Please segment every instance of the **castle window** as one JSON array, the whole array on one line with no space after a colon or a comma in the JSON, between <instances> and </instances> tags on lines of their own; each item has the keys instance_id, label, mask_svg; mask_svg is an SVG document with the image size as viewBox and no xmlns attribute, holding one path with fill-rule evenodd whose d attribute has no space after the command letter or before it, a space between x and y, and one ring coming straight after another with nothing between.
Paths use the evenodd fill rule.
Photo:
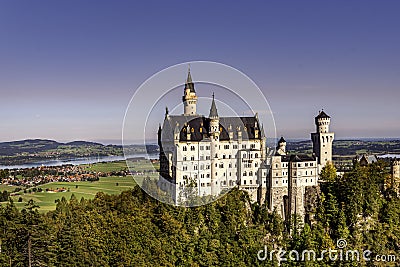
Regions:
<instances>
[{"instance_id":1,"label":"castle window","mask_svg":"<svg viewBox=\"0 0 400 267\"><path fill-rule=\"evenodd\" d=\"M305 175L307 175L307 171L305 171Z\"/></svg>"},{"instance_id":2,"label":"castle window","mask_svg":"<svg viewBox=\"0 0 400 267\"><path fill-rule=\"evenodd\" d=\"M312 170L311 172L311 176L313 174Z\"/></svg>"},{"instance_id":3,"label":"castle window","mask_svg":"<svg viewBox=\"0 0 400 267\"><path fill-rule=\"evenodd\" d=\"M276 184L278 184L278 180L276 180Z\"/></svg>"},{"instance_id":4,"label":"castle window","mask_svg":"<svg viewBox=\"0 0 400 267\"><path fill-rule=\"evenodd\" d=\"M245 154L243 154L243 158L246 158L248 156Z\"/></svg>"},{"instance_id":5,"label":"castle window","mask_svg":"<svg viewBox=\"0 0 400 267\"><path fill-rule=\"evenodd\" d=\"M255 144L251 144L250 147L250 148L254 149L255 148Z\"/></svg>"},{"instance_id":6,"label":"castle window","mask_svg":"<svg viewBox=\"0 0 400 267\"><path fill-rule=\"evenodd\" d=\"M210 178L210 174L207 174L206 177L209 178Z\"/></svg>"},{"instance_id":7,"label":"castle window","mask_svg":"<svg viewBox=\"0 0 400 267\"><path fill-rule=\"evenodd\" d=\"M313 166L313 163L310 163L310 166Z\"/></svg>"},{"instance_id":8,"label":"castle window","mask_svg":"<svg viewBox=\"0 0 400 267\"><path fill-rule=\"evenodd\" d=\"M204 156L202 154L200 157L200 160L204 160Z\"/></svg>"},{"instance_id":9,"label":"castle window","mask_svg":"<svg viewBox=\"0 0 400 267\"><path fill-rule=\"evenodd\" d=\"M204 146L200 146L200 150L204 150Z\"/></svg>"},{"instance_id":10,"label":"castle window","mask_svg":"<svg viewBox=\"0 0 400 267\"><path fill-rule=\"evenodd\" d=\"M219 164L215 163L215 167L219 166L217 165Z\"/></svg>"},{"instance_id":11,"label":"castle window","mask_svg":"<svg viewBox=\"0 0 400 267\"><path fill-rule=\"evenodd\" d=\"M311 179L311 182L313 182L313 179Z\"/></svg>"},{"instance_id":12,"label":"castle window","mask_svg":"<svg viewBox=\"0 0 400 267\"><path fill-rule=\"evenodd\" d=\"M306 180L306 184L308 182L307 178Z\"/></svg>"},{"instance_id":13,"label":"castle window","mask_svg":"<svg viewBox=\"0 0 400 267\"><path fill-rule=\"evenodd\" d=\"M242 146L242 149L246 149L246 145L244 143Z\"/></svg>"},{"instance_id":14,"label":"castle window","mask_svg":"<svg viewBox=\"0 0 400 267\"><path fill-rule=\"evenodd\" d=\"M183 161L186 161L187 160L186 155L184 158L183 156Z\"/></svg>"},{"instance_id":15,"label":"castle window","mask_svg":"<svg viewBox=\"0 0 400 267\"><path fill-rule=\"evenodd\" d=\"M183 166L183 171L187 171L187 166Z\"/></svg>"},{"instance_id":16,"label":"castle window","mask_svg":"<svg viewBox=\"0 0 400 267\"><path fill-rule=\"evenodd\" d=\"M198 166L196 165L194 165L194 170L198 170Z\"/></svg>"},{"instance_id":17,"label":"castle window","mask_svg":"<svg viewBox=\"0 0 400 267\"><path fill-rule=\"evenodd\" d=\"M250 180L249 183L252 184L252 180Z\"/></svg>"},{"instance_id":18,"label":"castle window","mask_svg":"<svg viewBox=\"0 0 400 267\"><path fill-rule=\"evenodd\" d=\"M200 170L204 170L204 165L201 165L200 168Z\"/></svg>"},{"instance_id":19,"label":"castle window","mask_svg":"<svg viewBox=\"0 0 400 267\"><path fill-rule=\"evenodd\" d=\"M210 165L208 165L207 164L206 169L210 169Z\"/></svg>"},{"instance_id":20,"label":"castle window","mask_svg":"<svg viewBox=\"0 0 400 267\"><path fill-rule=\"evenodd\" d=\"M206 160L210 160L210 156L206 156Z\"/></svg>"},{"instance_id":21,"label":"castle window","mask_svg":"<svg viewBox=\"0 0 400 267\"><path fill-rule=\"evenodd\" d=\"M204 174L200 174L202 175L199 177L204 178Z\"/></svg>"},{"instance_id":22,"label":"castle window","mask_svg":"<svg viewBox=\"0 0 400 267\"><path fill-rule=\"evenodd\" d=\"M210 185L210 183L207 183L208 188Z\"/></svg>"},{"instance_id":23,"label":"castle window","mask_svg":"<svg viewBox=\"0 0 400 267\"><path fill-rule=\"evenodd\" d=\"M218 175L216 171L215 176L217 176Z\"/></svg>"},{"instance_id":24,"label":"castle window","mask_svg":"<svg viewBox=\"0 0 400 267\"><path fill-rule=\"evenodd\" d=\"M195 158L194 157L193 155L191 158L191 159L193 162Z\"/></svg>"},{"instance_id":25,"label":"castle window","mask_svg":"<svg viewBox=\"0 0 400 267\"><path fill-rule=\"evenodd\" d=\"M223 159L227 158L226 157L226 155L223 155Z\"/></svg>"},{"instance_id":26,"label":"castle window","mask_svg":"<svg viewBox=\"0 0 400 267\"><path fill-rule=\"evenodd\" d=\"M188 178L186 174L185 176L184 174L183 179L187 179Z\"/></svg>"},{"instance_id":27,"label":"castle window","mask_svg":"<svg viewBox=\"0 0 400 267\"><path fill-rule=\"evenodd\" d=\"M191 151L195 151L195 147L193 146L191 146Z\"/></svg>"},{"instance_id":28,"label":"castle window","mask_svg":"<svg viewBox=\"0 0 400 267\"><path fill-rule=\"evenodd\" d=\"M187 151L187 147L185 146L183 146L183 151Z\"/></svg>"},{"instance_id":29,"label":"castle window","mask_svg":"<svg viewBox=\"0 0 400 267\"><path fill-rule=\"evenodd\" d=\"M233 145L233 149L237 149L238 147L238 145Z\"/></svg>"},{"instance_id":30,"label":"castle window","mask_svg":"<svg viewBox=\"0 0 400 267\"><path fill-rule=\"evenodd\" d=\"M255 166L256 167L258 167L258 163L256 161Z\"/></svg>"},{"instance_id":31,"label":"castle window","mask_svg":"<svg viewBox=\"0 0 400 267\"><path fill-rule=\"evenodd\" d=\"M255 158L258 158L258 153L255 153Z\"/></svg>"},{"instance_id":32,"label":"castle window","mask_svg":"<svg viewBox=\"0 0 400 267\"><path fill-rule=\"evenodd\" d=\"M231 156L233 155L229 155L229 159L231 159Z\"/></svg>"},{"instance_id":33,"label":"castle window","mask_svg":"<svg viewBox=\"0 0 400 267\"><path fill-rule=\"evenodd\" d=\"M232 163L229 163L229 168L232 168Z\"/></svg>"},{"instance_id":34,"label":"castle window","mask_svg":"<svg viewBox=\"0 0 400 267\"><path fill-rule=\"evenodd\" d=\"M215 157L216 158L218 158L218 154L216 152Z\"/></svg>"},{"instance_id":35,"label":"castle window","mask_svg":"<svg viewBox=\"0 0 400 267\"><path fill-rule=\"evenodd\" d=\"M218 167L223 168L224 168L224 165L223 164L219 164L221 165Z\"/></svg>"},{"instance_id":36,"label":"castle window","mask_svg":"<svg viewBox=\"0 0 400 267\"><path fill-rule=\"evenodd\" d=\"M210 146L206 146L206 150L210 150Z\"/></svg>"},{"instance_id":37,"label":"castle window","mask_svg":"<svg viewBox=\"0 0 400 267\"><path fill-rule=\"evenodd\" d=\"M243 176L247 176L247 172L245 171L243 174Z\"/></svg>"},{"instance_id":38,"label":"castle window","mask_svg":"<svg viewBox=\"0 0 400 267\"><path fill-rule=\"evenodd\" d=\"M308 167L308 163L305 163L305 167Z\"/></svg>"},{"instance_id":39,"label":"castle window","mask_svg":"<svg viewBox=\"0 0 400 267\"><path fill-rule=\"evenodd\" d=\"M249 173L249 176L253 176L253 172L251 170Z\"/></svg>"},{"instance_id":40,"label":"castle window","mask_svg":"<svg viewBox=\"0 0 400 267\"><path fill-rule=\"evenodd\" d=\"M243 184L246 185L246 180L245 181L244 179Z\"/></svg>"}]
</instances>

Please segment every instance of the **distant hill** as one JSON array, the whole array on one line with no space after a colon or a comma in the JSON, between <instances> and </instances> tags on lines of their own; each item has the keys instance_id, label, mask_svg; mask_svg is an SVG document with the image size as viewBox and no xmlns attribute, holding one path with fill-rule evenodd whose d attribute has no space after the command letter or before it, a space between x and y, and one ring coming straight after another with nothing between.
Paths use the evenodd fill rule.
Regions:
<instances>
[{"instance_id":1,"label":"distant hill","mask_svg":"<svg viewBox=\"0 0 400 267\"><path fill-rule=\"evenodd\" d=\"M31 154L38 153L50 150L58 149L58 148L67 146L74 147L79 147L83 146L90 147L103 147L104 145L95 142L77 141L67 143L63 143L52 140L34 139L29 139L25 140L7 142L0 143L0 156L12 156L24 154Z\"/></svg>"},{"instance_id":2,"label":"distant hill","mask_svg":"<svg viewBox=\"0 0 400 267\"><path fill-rule=\"evenodd\" d=\"M76 141L63 143L52 140L36 139L29 139L27 140L4 142L0 143L0 165L9 165L22 164L47 160L64 159L69 159L87 157L112 156L122 156L124 153L122 145L104 145L96 142L80 141ZM157 145L131 145L126 147L125 151L131 155L146 153L154 154L159 151Z\"/></svg>"}]
</instances>

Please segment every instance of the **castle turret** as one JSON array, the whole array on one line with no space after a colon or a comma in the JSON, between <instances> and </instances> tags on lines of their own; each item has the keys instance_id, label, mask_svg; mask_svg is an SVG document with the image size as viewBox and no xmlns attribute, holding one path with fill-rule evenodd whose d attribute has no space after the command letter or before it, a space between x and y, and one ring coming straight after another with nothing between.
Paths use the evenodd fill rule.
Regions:
<instances>
[{"instance_id":1,"label":"castle turret","mask_svg":"<svg viewBox=\"0 0 400 267\"><path fill-rule=\"evenodd\" d=\"M197 98L195 90L190 71L189 67L187 79L185 84L184 93L182 99L184 106L184 115L188 116L192 115L196 115L197 99Z\"/></svg>"},{"instance_id":2,"label":"castle turret","mask_svg":"<svg viewBox=\"0 0 400 267\"><path fill-rule=\"evenodd\" d=\"M330 117L322 110L316 118L315 116L316 133L312 133L311 136L313 144L313 150L314 154L318 157L318 162L321 168L325 166L327 162L332 162L332 146L334 138L334 133L329 132L330 121Z\"/></svg>"},{"instance_id":3,"label":"castle turret","mask_svg":"<svg viewBox=\"0 0 400 267\"><path fill-rule=\"evenodd\" d=\"M214 195L218 195L219 193L219 189L220 187L218 179L218 169L216 165L217 163L218 165L219 139L220 132L219 125L219 117L216 106L214 97L214 93L213 96L209 115L210 121L210 127L211 149L211 194Z\"/></svg>"},{"instance_id":4,"label":"castle turret","mask_svg":"<svg viewBox=\"0 0 400 267\"><path fill-rule=\"evenodd\" d=\"M284 138L282 136L281 138L278 142L277 151L276 150L276 155L286 155L286 142Z\"/></svg>"}]
</instances>

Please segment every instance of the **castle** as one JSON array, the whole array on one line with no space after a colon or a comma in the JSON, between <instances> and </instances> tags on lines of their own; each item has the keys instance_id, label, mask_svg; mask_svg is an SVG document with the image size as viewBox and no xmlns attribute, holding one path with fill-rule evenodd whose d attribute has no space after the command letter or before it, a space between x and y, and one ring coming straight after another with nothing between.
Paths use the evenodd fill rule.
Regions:
<instances>
[{"instance_id":1,"label":"castle","mask_svg":"<svg viewBox=\"0 0 400 267\"><path fill-rule=\"evenodd\" d=\"M197 114L197 97L195 87L189 70L184 88L184 93L182 99L184 110L183 115L171 115L166 108L164 121L158 132L158 142L160 149L160 188L171 193L176 204L185 199L185 188L191 187L198 196L217 195L236 186L248 192L252 201L266 202L271 210L275 209L284 219L293 214L305 217L305 192L308 187L318 186L318 175L322 168L327 162L332 161L332 143L335 135L329 131L330 117L322 110L315 119L316 132L311 134L313 145L313 155L287 155L286 148L286 142L282 137L279 141L275 155L267 156L266 136L257 115L245 117L220 117L213 95L208 116Z\"/></svg>"},{"instance_id":2,"label":"castle","mask_svg":"<svg viewBox=\"0 0 400 267\"><path fill-rule=\"evenodd\" d=\"M267 168L265 164L267 151L265 134L257 115L246 117L220 117L217 108L214 97L212 98L209 116L200 115L196 113L197 97L194 85L189 70L182 99L184 106L184 113L180 115L170 115L167 109L164 121L158 132L158 142L160 149L160 174L162 178L160 188L167 191L172 192L173 199L178 203L186 186L196 187L197 196L218 195L223 191L237 186L248 191L253 201L262 201L260 190L266 191Z\"/></svg>"}]
</instances>

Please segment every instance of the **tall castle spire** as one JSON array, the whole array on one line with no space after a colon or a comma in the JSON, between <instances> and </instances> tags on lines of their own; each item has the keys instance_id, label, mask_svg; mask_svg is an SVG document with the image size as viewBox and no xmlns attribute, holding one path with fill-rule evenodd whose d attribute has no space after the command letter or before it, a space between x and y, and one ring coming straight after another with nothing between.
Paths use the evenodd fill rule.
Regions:
<instances>
[{"instance_id":1,"label":"tall castle spire","mask_svg":"<svg viewBox=\"0 0 400 267\"><path fill-rule=\"evenodd\" d=\"M190 64L188 68L188 73L185 85L184 91L186 91L187 88L188 90L189 88L190 92L195 93L194 83L193 83L191 75L190 66Z\"/></svg>"},{"instance_id":2,"label":"tall castle spire","mask_svg":"<svg viewBox=\"0 0 400 267\"><path fill-rule=\"evenodd\" d=\"M192 80L190 69L189 65L188 72L188 73L184 89L184 94L182 98L182 99L184 106L184 115L188 116L192 115L196 115L197 102L197 98L196 93L194 88L194 84Z\"/></svg>"},{"instance_id":3,"label":"tall castle spire","mask_svg":"<svg viewBox=\"0 0 400 267\"><path fill-rule=\"evenodd\" d=\"M212 98L212 102L210 110L209 118L217 118L218 116L218 114L216 106L214 97L214 93L213 92Z\"/></svg>"}]
</instances>

